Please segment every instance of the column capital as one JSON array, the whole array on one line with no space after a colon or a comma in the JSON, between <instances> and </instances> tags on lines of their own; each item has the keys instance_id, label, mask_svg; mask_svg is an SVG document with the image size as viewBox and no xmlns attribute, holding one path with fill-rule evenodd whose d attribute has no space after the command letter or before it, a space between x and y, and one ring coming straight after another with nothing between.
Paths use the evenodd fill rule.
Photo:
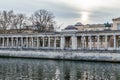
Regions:
<instances>
[{"instance_id":1,"label":"column capital","mask_svg":"<svg viewBox=\"0 0 120 80\"><path fill-rule=\"evenodd\" d=\"M73 36L72 34L72 37L76 37L75 33Z\"/></svg>"},{"instance_id":2,"label":"column capital","mask_svg":"<svg viewBox=\"0 0 120 80\"><path fill-rule=\"evenodd\" d=\"M63 36L59 36L62 38L66 37L62 35Z\"/></svg>"},{"instance_id":3,"label":"column capital","mask_svg":"<svg viewBox=\"0 0 120 80\"><path fill-rule=\"evenodd\" d=\"M100 35L97 35L98 38Z\"/></svg>"},{"instance_id":4,"label":"column capital","mask_svg":"<svg viewBox=\"0 0 120 80\"><path fill-rule=\"evenodd\" d=\"M109 35L104 35L107 37Z\"/></svg>"},{"instance_id":5,"label":"column capital","mask_svg":"<svg viewBox=\"0 0 120 80\"><path fill-rule=\"evenodd\" d=\"M92 35L91 34L87 35L91 37Z\"/></svg>"},{"instance_id":6,"label":"column capital","mask_svg":"<svg viewBox=\"0 0 120 80\"><path fill-rule=\"evenodd\" d=\"M18 37L14 37L17 39L18 39Z\"/></svg>"},{"instance_id":7,"label":"column capital","mask_svg":"<svg viewBox=\"0 0 120 80\"><path fill-rule=\"evenodd\" d=\"M82 37L85 37L85 35L82 35Z\"/></svg>"}]
</instances>

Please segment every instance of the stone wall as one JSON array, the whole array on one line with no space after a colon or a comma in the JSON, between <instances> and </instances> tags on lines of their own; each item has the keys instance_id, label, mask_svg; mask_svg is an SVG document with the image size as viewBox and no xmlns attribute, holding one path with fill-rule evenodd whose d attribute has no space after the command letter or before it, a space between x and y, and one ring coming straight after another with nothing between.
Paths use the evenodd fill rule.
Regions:
<instances>
[{"instance_id":1,"label":"stone wall","mask_svg":"<svg viewBox=\"0 0 120 80\"><path fill-rule=\"evenodd\" d=\"M120 54L118 53L111 52L111 53L109 52L101 53L97 51L96 52L94 51L95 52L90 51L92 52L77 51L48 51L50 50L46 51L29 51L31 50L26 51L22 51L8 50L0 50L0 57L9 57L14 58L12 57L19 58L28 58L43 59L53 59L68 60L75 60L80 61L78 60L93 61L103 61L116 62L120 62Z\"/></svg>"}]
</instances>

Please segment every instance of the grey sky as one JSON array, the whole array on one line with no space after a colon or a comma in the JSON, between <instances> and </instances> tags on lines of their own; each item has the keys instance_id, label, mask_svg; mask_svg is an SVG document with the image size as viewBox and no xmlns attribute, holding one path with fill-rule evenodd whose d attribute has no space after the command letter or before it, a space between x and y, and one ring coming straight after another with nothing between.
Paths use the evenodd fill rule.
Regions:
<instances>
[{"instance_id":1,"label":"grey sky","mask_svg":"<svg viewBox=\"0 0 120 80\"><path fill-rule=\"evenodd\" d=\"M63 26L66 26L71 24L75 24L76 22L80 22L84 24L95 23L103 23L108 21L111 22L112 18L120 17L120 9L119 4L120 6L120 0L0 0L0 10L14 10L16 12L24 13L29 15L35 12L36 10L41 9L46 9L54 13L56 21L57 21L58 25L63 24Z\"/></svg>"}]
</instances>

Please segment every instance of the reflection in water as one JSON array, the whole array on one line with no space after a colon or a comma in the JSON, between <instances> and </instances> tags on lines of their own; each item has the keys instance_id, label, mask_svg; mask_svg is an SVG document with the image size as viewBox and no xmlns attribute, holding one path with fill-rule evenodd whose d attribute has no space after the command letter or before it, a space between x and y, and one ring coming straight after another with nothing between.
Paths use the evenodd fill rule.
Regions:
<instances>
[{"instance_id":1,"label":"reflection in water","mask_svg":"<svg viewBox=\"0 0 120 80\"><path fill-rule=\"evenodd\" d=\"M62 61L56 60L58 61L51 60L29 59L2 59L1 57L0 62L0 80L120 80L120 64L118 63L105 63L93 62L89 62L71 61Z\"/></svg>"}]
</instances>

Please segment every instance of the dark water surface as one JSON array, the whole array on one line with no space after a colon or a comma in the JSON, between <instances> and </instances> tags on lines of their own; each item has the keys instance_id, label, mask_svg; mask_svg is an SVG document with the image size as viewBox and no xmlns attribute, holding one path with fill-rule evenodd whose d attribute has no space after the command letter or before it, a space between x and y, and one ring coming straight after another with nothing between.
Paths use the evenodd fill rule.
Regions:
<instances>
[{"instance_id":1,"label":"dark water surface","mask_svg":"<svg viewBox=\"0 0 120 80\"><path fill-rule=\"evenodd\" d=\"M0 58L0 80L120 80L120 63L106 63L94 62L90 62L72 61L65 61L53 60L49 60L31 59L20 59Z\"/></svg>"}]
</instances>

